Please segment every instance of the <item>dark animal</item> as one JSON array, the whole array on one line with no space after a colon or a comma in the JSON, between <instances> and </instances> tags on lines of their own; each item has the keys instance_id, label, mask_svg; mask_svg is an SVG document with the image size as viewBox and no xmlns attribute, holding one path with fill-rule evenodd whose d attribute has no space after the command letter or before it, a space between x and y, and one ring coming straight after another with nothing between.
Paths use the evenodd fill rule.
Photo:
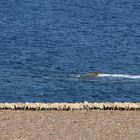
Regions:
<instances>
[{"instance_id":1,"label":"dark animal","mask_svg":"<svg viewBox=\"0 0 140 140\"><path fill-rule=\"evenodd\" d=\"M98 76L98 75L102 73L100 72L93 72L91 73L85 74L80 76L80 78L94 78Z\"/></svg>"}]
</instances>

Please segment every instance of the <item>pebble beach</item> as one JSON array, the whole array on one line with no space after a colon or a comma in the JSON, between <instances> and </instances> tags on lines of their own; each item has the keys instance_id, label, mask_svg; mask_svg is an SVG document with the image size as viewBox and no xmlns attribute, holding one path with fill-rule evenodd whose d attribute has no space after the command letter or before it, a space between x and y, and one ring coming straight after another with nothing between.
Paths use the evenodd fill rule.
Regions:
<instances>
[{"instance_id":1,"label":"pebble beach","mask_svg":"<svg viewBox=\"0 0 140 140\"><path fill-rule=\"evenodd\" d=\"M0 139L3 140L55 140L53 139L60 140L119 140L140 140L140 109L139 103L91 103L85 102L83 103L24 103L0 103Z\"/></svg>"},{"instance_id":2,"label":"pebble beach","mask_svg":"<svg viewBox=\"0 0 140 140\"><path fill-rule=\"evenodd\" d=\"M89 110L64 111L58 111L54 110L50 111L43 111L37 110L39 111L23 110L0 110L0 139L3 140L140 140L140 111L136 111L104 110L93 110L87 111Z\"/></svg>"}]
</instances>

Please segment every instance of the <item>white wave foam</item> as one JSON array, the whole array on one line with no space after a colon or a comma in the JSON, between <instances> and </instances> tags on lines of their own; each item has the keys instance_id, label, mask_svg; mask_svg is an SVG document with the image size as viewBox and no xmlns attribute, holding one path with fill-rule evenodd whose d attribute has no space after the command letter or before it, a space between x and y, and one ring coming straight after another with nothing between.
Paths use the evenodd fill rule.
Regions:
<instances>
[{"instance_id":1,"label":"white wave foam","mask_svg":"<svg viewBox=\"0 0 140 140\"><path fill-rule=\"evenodd\" d=\"M119 78L123 78L136 79L140 79L140 75L132 75L118 74L99 74L99 77L112 77Z\"/></svg>"}]
</instances>

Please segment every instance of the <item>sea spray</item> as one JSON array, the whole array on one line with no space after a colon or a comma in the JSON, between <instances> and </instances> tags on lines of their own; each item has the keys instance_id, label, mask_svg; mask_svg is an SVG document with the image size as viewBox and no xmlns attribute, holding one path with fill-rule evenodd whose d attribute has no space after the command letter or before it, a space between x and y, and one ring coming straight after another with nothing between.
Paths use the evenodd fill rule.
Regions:
<instances>
[{"instance_id":1,"label":"sea spray","mask_svg":"<svg viewBox=\"0 0 140 140\"><path fill-rule=\"evenodd\" d=\"M121 74L100 74L97 76L102 77L111 77L118 78L122 78L135 79L140 79L140 75L135 75Z\"/></svg>"}]
</instances>

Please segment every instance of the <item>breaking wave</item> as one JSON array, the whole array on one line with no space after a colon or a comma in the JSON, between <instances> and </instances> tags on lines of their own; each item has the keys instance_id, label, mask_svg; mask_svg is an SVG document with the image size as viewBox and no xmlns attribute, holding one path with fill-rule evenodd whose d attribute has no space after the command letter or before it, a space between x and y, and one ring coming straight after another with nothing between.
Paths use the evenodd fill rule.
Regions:
<instances>
[{"instance_id":1,"label":"breaking wave","mask_svg":"<svg viewBox=\"0 0 140 140\"><path fill-rule=\"evenodd\" d=\"M99 77L111 77L118 78L122 78L135 79L140 79L140 75L134 75L120 74L99 74Z\"/></svg>"}]
</instances>

